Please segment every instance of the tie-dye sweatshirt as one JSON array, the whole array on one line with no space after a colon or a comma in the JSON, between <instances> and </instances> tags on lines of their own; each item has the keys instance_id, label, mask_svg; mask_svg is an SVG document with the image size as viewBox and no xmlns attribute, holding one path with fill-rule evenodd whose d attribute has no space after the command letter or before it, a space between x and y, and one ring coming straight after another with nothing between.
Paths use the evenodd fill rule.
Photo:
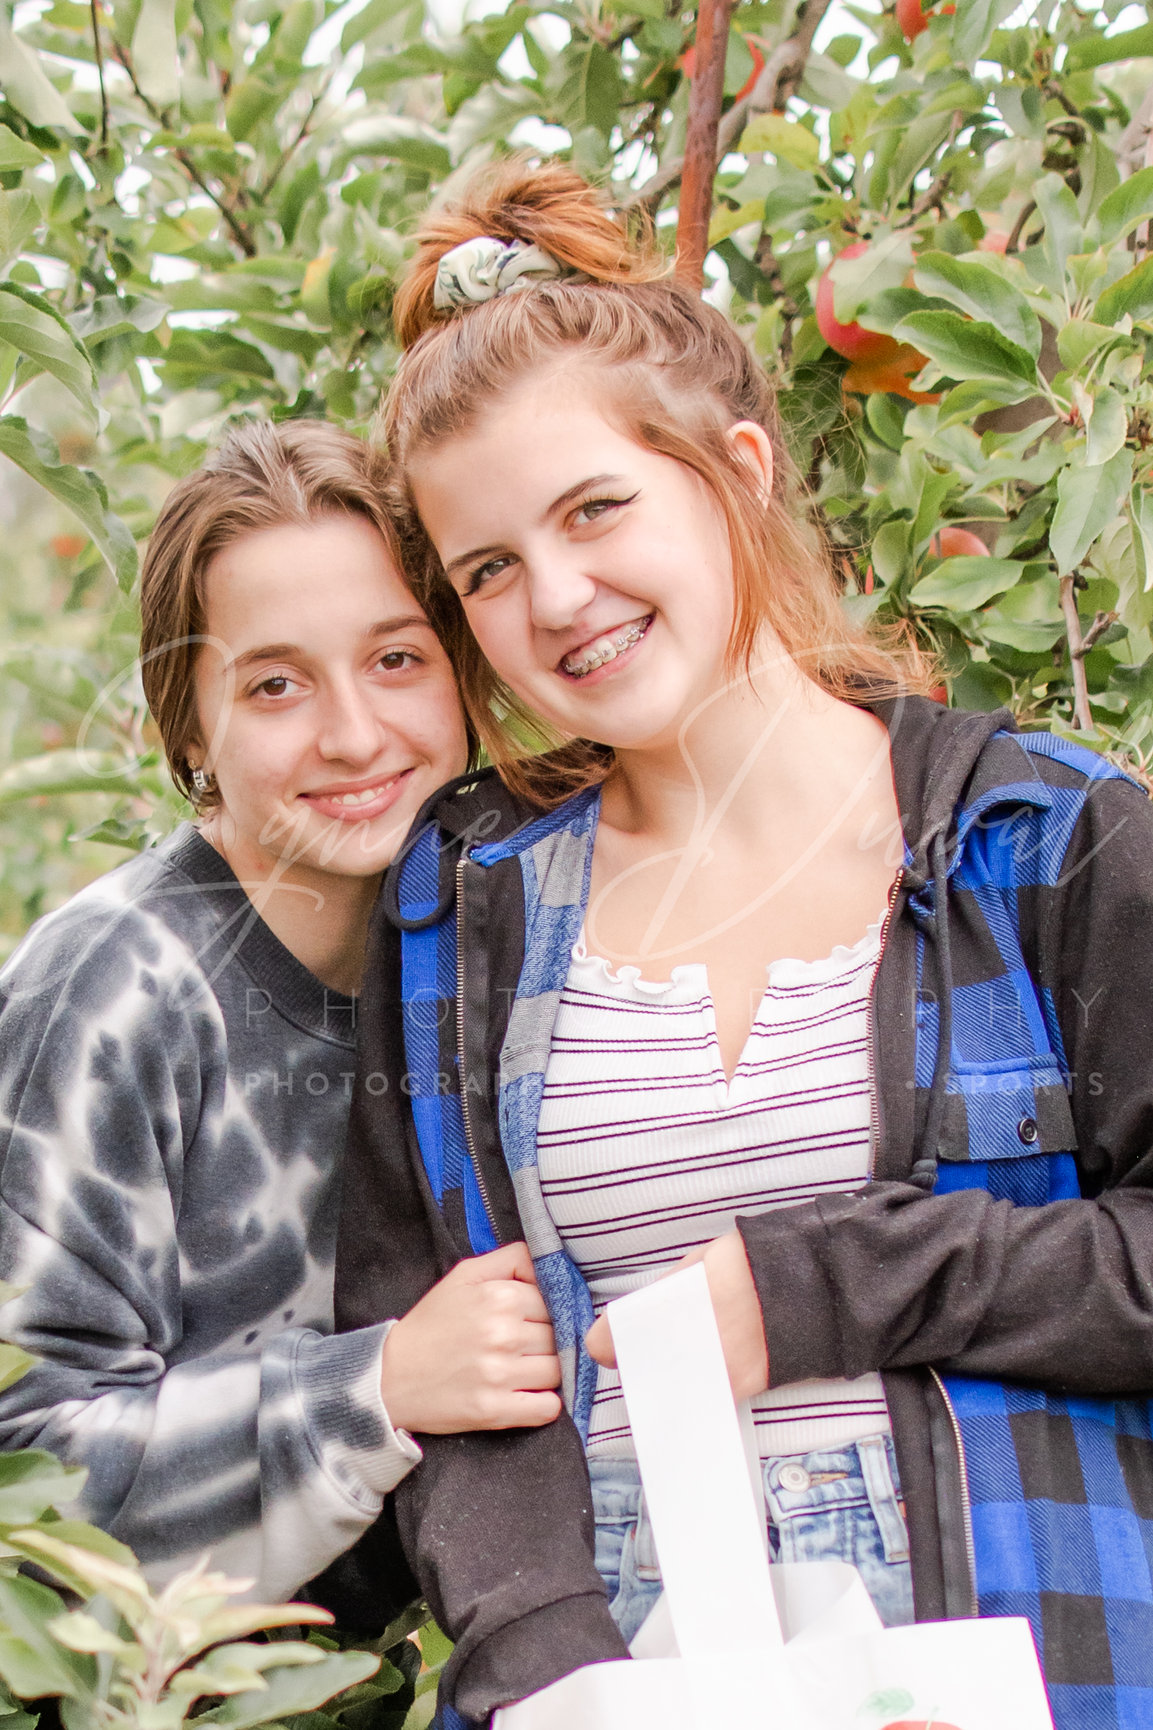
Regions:
<instances>
[{"instance_id":1,"label":"tie-dye sweatshirt","mask_svg":"<svg viewBox=\"0 0 1153 1730\"><path fill-rule=\"evenodd\" d=\"M421 1455L389 1422L380 1394L380 1357L388 1323L333 1337L333 1272L339 1177L354 1070L354 1000L331 993L285 949L257 914L224 860L188 825L159 847L115 870L36 925L0 974L0 1277L28 1288L0 1313L0 1332L41 1360L0 1397L0 1447L40 1446L89 1471L79 1511L131 1546L159 1580L211 1547L216 1566L254 1581L256 1595L283 1599L354 1542L380 1511L383 1498Z\"/></svg>"}]
</instances>

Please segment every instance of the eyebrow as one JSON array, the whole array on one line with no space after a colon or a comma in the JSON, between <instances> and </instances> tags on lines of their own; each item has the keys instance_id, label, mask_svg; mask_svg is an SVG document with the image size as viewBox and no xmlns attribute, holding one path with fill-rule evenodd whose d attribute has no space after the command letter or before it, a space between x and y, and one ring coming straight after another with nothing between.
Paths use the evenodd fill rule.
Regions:
<instances>
[{"instance_id":1,"label":"eyebrow","mask_svg":"<svg viewBox=\"0 0 1153 1730\"><path fill-rule=\"evenodd\" d=\"M225 670L241 671L255 665L272 661L295 659L307 653L300 645L287 642L258 646L244 652L227 663ZM366 643L387 635L415 628L433 629L423 614L399 615L382 620L368 627L363 637Z\"/></svg>"},{"instance_id":2,"label":"eyebrow","mask_svg":"<svg viewBox=\"0 0 1153 1730\"><path fill-rule=\"evenodd\" d=\"M546 508L541 521L546 521L565 508L579 497L599 487L621 484L623 476L608 474L601 474L582 479L559 496ZM462 568L502 550L502 543L493 543L488 545L475 548L455 558L444 567L446 575L449 579Z\"/></svg>"}]
</instances>

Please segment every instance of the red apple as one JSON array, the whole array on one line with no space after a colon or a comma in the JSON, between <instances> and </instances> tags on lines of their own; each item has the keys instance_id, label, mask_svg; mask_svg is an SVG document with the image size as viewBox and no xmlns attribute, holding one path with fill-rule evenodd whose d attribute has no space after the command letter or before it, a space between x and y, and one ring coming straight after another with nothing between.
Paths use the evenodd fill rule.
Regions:
<instances>
[{"instance_id":1,"label":"red apple","mask_svg":"<svg viewBox=\"0 0 1153 1730\"><path fill-rule=\"evenodd\" d=\"M836 319L834 307L834 288L830 266L822 275L818 284L815 308L817 325L828 346L851 361L876 366L887 364L896 358L900 346L893 338L878 332L869 331L856 322L845 324ZM868 250L868 242L857 241L844 248L839 257L850 258L859 256Z\"/></svg>"},{"instance_id":2,"label":"red apple","mask_svg":"<svg viewBox=\"0 0 1153 1730\"><path fill-rule=\"evenodd\" d=\"M908 1720L894 1721L882 1727L882 1730L959 1730L959 1727L934 1718L927 1720Z\"/></svg>"},{"instance_id":3,"label":"red apple","mask_svg":"<svg viewBox=\"0 0 1153 1730\"><path fill-rule=\"evenodd\" d=\"M944 558L959 556L990 556L988 547L980 537L971 531L954 525L944 525L932 538L929 551L935 556Z\"/></svg>"},{"instance_id":4,"label":"red apple","mask_svg":"<svg viewBox=\"0 0 1153 1730\"><path fill-rule=\"evenodd\" d=\"M895 13L898 24L907 40L911 41L927 27L929 17L935 15L938 10L941 15L955 14L955 5L950 3L928 13L922 11L922 0L896 0Z\"/></svg>"}]
</instances>

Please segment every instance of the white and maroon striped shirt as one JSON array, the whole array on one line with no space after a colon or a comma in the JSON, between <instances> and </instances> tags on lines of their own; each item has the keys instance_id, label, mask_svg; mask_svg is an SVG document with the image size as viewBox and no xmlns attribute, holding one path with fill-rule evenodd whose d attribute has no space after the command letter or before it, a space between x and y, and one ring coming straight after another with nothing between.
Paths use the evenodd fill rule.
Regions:
<instances>
[{"instance_id":1,"label":"white and maroon striped shirt","mask_svg":"<svg viewBox=\"0 0 1153 1730\"><path fill-rule=\"evenodd\" d=\"M587 1279L596 1309L648 1282L692 1248L731 1230L736 1217L860 1186L870 1165L871 1099L866 1007L880 952L880 920L858 944L816 962L776 960L736 1072L726 1083L704 964L678 965L666 983L644 982L635 966L613 969L577 944L555 1023L539 1121L538 1158L543 1196L561 1237ZM839 1446L890 1427L881 1379L872 1373L853 1381L811 1381L773 1389L752 1401L762 1458ZM633 1450L617 1372L600 1370L589 1438L589 1455L622 1456Z\"/></svg>"}]
</instances>

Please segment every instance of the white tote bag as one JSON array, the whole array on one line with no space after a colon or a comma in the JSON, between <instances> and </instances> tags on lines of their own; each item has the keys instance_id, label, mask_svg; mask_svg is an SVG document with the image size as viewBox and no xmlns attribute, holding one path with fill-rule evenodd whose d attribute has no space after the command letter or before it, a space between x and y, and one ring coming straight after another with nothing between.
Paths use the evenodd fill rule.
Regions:
<instances>
[{"instance_id":1,"label":"white tote bag","mask_svg":"<svg viewBox=\"0 0 1153 1730\"><path fill-rule=\"evenodd\" d=\"M758 1480L742 1439L703 1268L695 1266L615 1302L610 1310L613 1337L665 1593L632 1644L633 1659L588 1666L495 1715L492 1730L715 1730L723 1724L753 1730L1048 1730L1052 1722L1029 1624L1023 1619L977 1619L883 1629L856 1570L841 1562L768 1566Z\"/></svg>"}]
</instances>

